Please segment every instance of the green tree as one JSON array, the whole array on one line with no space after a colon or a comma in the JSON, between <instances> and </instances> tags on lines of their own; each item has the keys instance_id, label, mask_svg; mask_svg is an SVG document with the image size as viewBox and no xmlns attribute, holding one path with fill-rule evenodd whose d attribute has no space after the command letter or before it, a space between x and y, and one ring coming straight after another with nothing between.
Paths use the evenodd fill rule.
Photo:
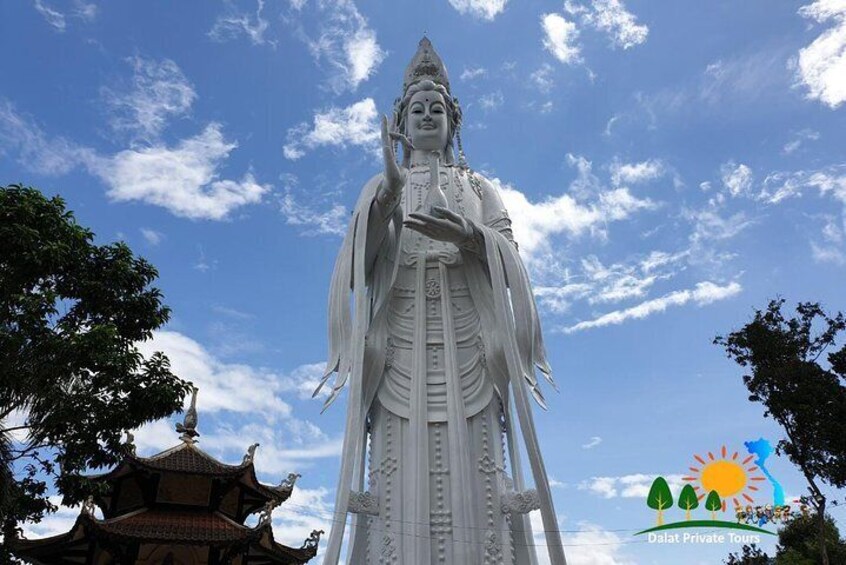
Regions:
<instances>
[{"instance_id":1,"label":"green tree","mask_svg":"<svg viewBox=\"0 0 846 565\"><path fill-rule=\"evenodd\" d=\"M667 482L663 477L659 476L652 483L647 499L647 504L649 508L658 511L657 520L657 525L663 525L663 511L673 506L673 502L672 495Z\"/></svg>"},{"instance_id":2,"label":"green tree","mask_svg":"<svg viewBox=\"0 0 846 565\"><path fill-rule=\"evenodd\" d=\"M812 515L807 517L801 516L790 521L779 531L779 540L776 550L776 564L781 565L816 565L821 562L821 552L819 546L818 526L819 522L818 517ZM841 539L839 530L831 516L826 516L823 521L825 530L826 553L831 563L836 564L846 563L846 540Z\"/></svg>"},{"instance_id":3,"label":"green tree","mask_svg":"<svg viewBox=\"0 0 846 565\"><path fill-rule=\"evenodd\" d=\"M722 501L717 491L712 489L708 494L705 501L705 508L711 512L711 519L716 521L716 512L722 509Z\"/></svg>"},{"instance_id":4,"label":"green tree","mask_svg":"<svg viewBox=\"0 0 846 565\"><path fill-rule=\"evenodd\" d=\"M749 400L764 404L764 417L771 417L782 427L786 436L777 444L777 452L785 454L799 468L806 480L810 495L808 499L818 519L819 550L822 564L829 565L824 519L827 499L821 488L821 482L840 489L846 486L846 405L846 388L840 379L846 379L846 346L827 354L828 367L823 365L822 355L834 346L846 328L846 320L841 312L830 316L816 303L798 303L796 317L787 317L782 313L783 299L770 301L765 310L756 310L752 321L726 337L718 336L713 342L724 347L728 356L750 372L742 378L750 393Z\"/></svg>"},{"instance_id":5,"label":"green tree","mask_svg":"<svg viewBox=\"0 0 846 565\"><path fill-rule=\"evenodd\" d=\"M821 561L820 552L818 546L819 539L818 535L817 517L813 516L805 517L801 516L790 521L778 530L778 543L775 557L770 557L754 544L742 546L742 553L733 553L723 562L727 565L767 565L771 563L778 565L818 565ZM840 533L834 521L830 516L825 516L827 552L831 562L837 564L846 563L846 540L840 539Z\"/></svg>"},{"instance_id":6,"label":"green tree","mask_svg":"<svg viewBox=\"0 0 846 565\"><path fill-rule=\"evenodd\" d=\"M726 565L769 565L773 560L755 544L743 545L740 553L731 553L723 563Z\"/></svg>"},{"instance_id":7,"label":"green tree","mask_svg":"<svg viewBox=\"0 0 846 565\"><path fill-rule=\"evenodd\" d=\"M693 487L689 484L685 484L679 495L677 506L685 510L685 520L689 522L691 510L697 508L699 505L699 500Z\"/></svg>"},{"instance_id":8,"label":"green tree","mask_svg":"<svg viewBox=\"0 0 846 565\"><path fill-rule=\"evenodd\" d=\"M95 245L93 232L79 225L59 197L48 199L35 189L14 185L0 188L0 481L0 519L3 537L0 548L18 533L21 521L37 521L56 508L48 500L50 485L62 495L64 504L77 504L92 488L79 473L116 463L124 450L121 439L124 432L179 410L189 385L170 372L169 361L161 352L145 359L134 345L149 338L169 318L169 309L162 304L160 291L151 285L158 275L153 265L135 256L125 244Z\"/></svg>"}]
</instances>

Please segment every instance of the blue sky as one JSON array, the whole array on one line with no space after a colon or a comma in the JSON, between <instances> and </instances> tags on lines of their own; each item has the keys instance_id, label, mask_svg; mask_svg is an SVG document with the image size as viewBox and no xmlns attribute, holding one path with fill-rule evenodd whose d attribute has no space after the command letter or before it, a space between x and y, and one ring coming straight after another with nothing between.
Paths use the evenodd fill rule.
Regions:
<instances>
[{"instance_id":1,"label":"blue sky","mask_svg":"<svg viewBox=\"0 0 846 565\"><path fill-rule=\"evenodd\" d=\"M846 252L846 4L841 0L786 2L436 0L431 2L326 0L142 3L39 0L0 4L0 183L22 182L62 196L102 243L122 239L156 265L173 320L144 350L165 350L182 376L200 384L201 446L228 461L238 461L250 443L258 441L257 465L267 482L277 482L291 470L303 473L296 496L275 514L277 537L297 545L314 526L328 527L344 412L341 404L320 416L321 401L309 399L325 354L325 308L330 273L346 220L363 183L379 169L377 116L390 112L406 65L425 31L443 56L464 112L463 143L471 165L499 184L539 299L550 357L562 392L547 394L551 410L536 416L570 561L575 564L717 563L739 544L658 546L631 535L655 520L643 499L654 475L681 476L699 452L743 449L743 440L779 437L779 432L746 397L739 372L710 341L740 326L772 297L820 301L832 310L842 309ZM159 422L136 434L140 451L148 454L177 442L170 422ZM804 492L801 476L783 459L772 459L770 468L791 496ZM66 510L30 531L39 536L68 527L77 510Z\"/></svg>"}]
</instances>

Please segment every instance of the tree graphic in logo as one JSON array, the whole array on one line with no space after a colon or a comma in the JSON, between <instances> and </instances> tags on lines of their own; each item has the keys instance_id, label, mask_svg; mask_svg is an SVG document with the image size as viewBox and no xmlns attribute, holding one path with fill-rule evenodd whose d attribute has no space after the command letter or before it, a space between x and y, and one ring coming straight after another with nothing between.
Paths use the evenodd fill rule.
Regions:
<instances>
[{"instance_id":1,"label":"tree graphic in logo","mask_svg":"<svg viewBox=\"0 0 846 565\"><path fill-rule=\"evenodd\" d=\"M711 512L711 520L716 522L716 512L723 509L723 503L718 493L715 489L709 492L709 493L706 499L705 508Z\"/></svg>"},{"instance_id":2,"label":"tree graphic in logo","mask_svg":"<svg viewBox=\"0 0 846 565\"><path fill-rule=\"evenodd\" d=\"M690 522L691 510L697 508L699 505L699 500L694 488L689 484L685 484L679 495L678 503L678 507L685 510L685 520Z\"/></svg>"},{"instance_id":3,"label":"tree graphic in logo","mask_svg":"<svg viewBox=\"0 0 846 565\"><path fill-rule=\"evenodd\" d=\"M662 476L655 479L652 485L647 498L647 504L650 508L658 511L657 520L657 526L663 525L663 511L671 507L673 503L672 495L667 481Z\"/></svg>"}]
</instances>

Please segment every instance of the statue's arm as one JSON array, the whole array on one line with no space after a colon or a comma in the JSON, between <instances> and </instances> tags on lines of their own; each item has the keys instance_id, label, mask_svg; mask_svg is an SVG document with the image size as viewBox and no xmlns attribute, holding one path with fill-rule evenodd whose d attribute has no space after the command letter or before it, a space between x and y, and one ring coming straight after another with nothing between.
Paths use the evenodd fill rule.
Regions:
<instances>
[{"instance_id":1,"label":"statue's arm","mask_svg":"<svg viewBox=\"0 0 846 565\"><path fill-rule=\"evenodd\" d=\"M370 180L365 190L370 189L375 195L370 202L368 211L369 215L368 221L367 238L365 249L365 264L367 271L371 271L388 232L388 227L392 218L400 206L400 193L387 190L384 185L383 175L379 174ZM374 190L372 183L376 185Z\"/></svg>"},{"instance_id":2,"label":"statue's arm","mask_svg":"<svg viewBox=\"0 0 846 565\"><path fill-rule=\"evenodd\" d=\"M469 173L474 175L474 182L478 182L481 198L482 215L481 220L482 224L500 233L516 248L517 244L514 240L510 218L505 208L498 190L490 181L477 173ZM464 250L484 257L484 235L472 221L473 236L459 246Z\"/></svg>"}]
</instances>

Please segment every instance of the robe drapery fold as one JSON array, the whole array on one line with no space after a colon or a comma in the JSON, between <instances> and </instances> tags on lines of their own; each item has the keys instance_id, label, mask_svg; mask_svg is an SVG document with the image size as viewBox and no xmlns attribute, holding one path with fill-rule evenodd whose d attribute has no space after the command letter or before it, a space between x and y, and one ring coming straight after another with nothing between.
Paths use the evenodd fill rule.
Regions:
<instances>
[{"instance_id":1,"label":"robe drapery fold","mask_svg":"<svg viewBox=\"0 0 846 565\"><path fill-rule=\"evenodd\" d=\"M367 415L379 388L385 362L387 334L387 308L399 267L403 212L398 205L383 218L373 204L380 184L380 174L366 183L353 215L333 272L329 298L329 354L326 373L315 395L335 372L336 377L326 403L327 408L347 385L349 396L340 472L333 522L324 562L333 565L339 562L350 498L351 490L363 490ZM543 343L538 315L528 276L513 242L503 232L476 221L474 226L485 245L479 252L462 251L463 268L472 299L480 316L485 347L492 353L490 379L503 404L507 428L508 448L515 485L519 489L523 486L519 450L512 432L511 397L539 499L548 550L552 564L564 565L565 561L547 477L539 447L528 395L545 407L535 374L535 366L552 383ZM417 433L425 444L425 418L419 417L427 402L418 392L413 398L417 405L411 425L424 426ZM367 264L368 235L384 229L384 235L372 266ZM515 530L528 531L528 521L525 515L516 517ZM428 510L421 498L417 520L428 523ZM449 443L458 448L466 442L459 433ZM484 188L499 202L494 188L482 178ZM453 423L461 410L448 406ZM418 269L425 272L425 258L421 258ZM355 533L357 516L353 514L351 527ZM444 316L448 315L449 305L444 300ZM446 278L446 268L441 264L442 276Z\"/></svg>"}]
</instances>

